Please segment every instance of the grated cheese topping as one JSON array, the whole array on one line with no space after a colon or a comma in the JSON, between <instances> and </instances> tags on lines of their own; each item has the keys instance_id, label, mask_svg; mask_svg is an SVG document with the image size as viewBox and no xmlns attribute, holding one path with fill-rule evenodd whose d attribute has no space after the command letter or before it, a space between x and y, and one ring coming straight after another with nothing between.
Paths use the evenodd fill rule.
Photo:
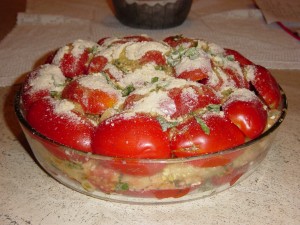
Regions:
<instances>
[{"instance_id":1,"label":"grated cheese topping","mask_svg":"<svg viewBox=\"0 0 300 225\"><path fill-rule=\"evenodd\" d=\"M178 103L168 95L173 88L178 88L182 90L176 101L180 101L190 111L194 110L195 104L199 99L201 89L197 90L192 87L209 86L221 101L227 104L226 100L240 99L244 101L250 101L256 97L255 93L245 88L238 88L235 82L226 72L227 68L234 71L236 77L242 81L246 78L248 82L252 82L255 77L255 67L251 65L247 66L242 66L231 57L225 56L225 49L214 43L210 43L204 40L198 39L193 39L193 42L182 43L175 47L171 47L167 43L155 41L139 41L135 38L124 38L112 37L104 39L101 45L91 41L87 41L79 39L70 44L60 48L55 56L52 64L43 66L38 70L39 75L30 80L29 83L32 88L32 92L39 90L44 89L60 93L70 80L65 77L58 65L65 53L69 53L76 57L80 56L87 48L90 53L90 61L93 57L101 55L105 57L108 61L102 70L98 73L84 74L70 79L72 80L77 79L80 85L89 89L96 90L101 90L112 96L117 96L117 102L114 102L112 108L105 113L104 119L119 113L129 116L138 113L147 113L158 116L161 116L168 121L173 120L172 115L177 112ZM150 51L159 51L165 57L167 64L157 65L155 60L146 63L139 60ZM184 72L192 72L199 69L208 77L200 81L194 81L187 79L178 78L177 76ZM60 113L72 110L72 104L67 101L62 101L56 108L56 112ZM130 103L130 107L125 106L127 97L132 95L139 96ZM88 65L89 61L85 63Z\"/></svg>"},{"instance_id":2,"label":"grated cheese topping","mask_svg":"<svg viewBox=\"0 0 300 225\"><path fill-rule=\"evenodd\" d=\"M53 91L61 92L63 90L66 79L61 70L58 66L54 65L47 64L40 67L37 72L38 74L39 75L29 80L29 85L32 87L31 90L32 93L42 90L46 90Z\"/></svg>"},{"instance_id":3,"label":"grated cheese topping","mask_svg":"<svg viewBox=\"0 0 300 225\"><path fill-rule=\"evenodd\" d=\"M166 92L160 90L160 91L156 92L152 92L147 96L136 102L131 109L132 111L136 113L141 112L149 113L155 115L160 115L166 117L170 116L176 112L176 106L174 100L170 98Z\"/></svg>"},{"instance_id":4,"label":"grated cheese topping","mask_svg":"<svg viewBox=\"0 0 300 225\"><path fill-rule=\"evenodd\" d=\"M141 58L143 56L149 51L158 51L164 54L169 51L170 51L170 47L165 44L158 42L151 41L147 42L143 41L145 42L132 43L127 46L126 47L126 57L131 60L137 60Z\"/></svg>"}]
</instances>

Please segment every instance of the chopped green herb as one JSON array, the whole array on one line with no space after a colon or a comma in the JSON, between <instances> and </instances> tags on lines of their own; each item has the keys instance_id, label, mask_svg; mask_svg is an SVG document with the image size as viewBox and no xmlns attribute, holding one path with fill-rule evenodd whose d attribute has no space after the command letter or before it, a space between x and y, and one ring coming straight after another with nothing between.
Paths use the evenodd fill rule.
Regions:
<instances>
[{"instance_id":1,"label":"chopped green herb","mask_svg":"<svg viewBox=\"0 0 300 225\"><path fill-rule=\"evenodd\" d=\"M101 76L102 74L105 78L108 84L109 83L111 82L111 80L108 74L104 72L101 72Z\"/></svg>"},{"instance_id":2,"label":"chopped green herb","mask_svg":"<svg viewBox=\"0 0 300 225\"><path fill-rule=\"evenodd\" d=\"M230 61L234 61L235 59L233 55L229 55L225 57Z\"/></svg>"},{"instance_id":3,"label":"chopped green herb","mask_svg":"<svg viewBox=\"0 0 300 225\"><path fill-rule=\"evenodd\" d=\"M51 91L50 94L51 97L56 99L60 98L60 93L57 91Z\"/></svg>"},{"instance_id":4,"label":"chopped green herb","mask_svg":"<svg viewBox=\"0 0 300 225\"><path fill-rule=\"evenodd\" d=\"M125 191L129 190L129 186L128 183L120 182L116 184L115 190L118 191Z\"/></svg>"},{"instance_id":5,"label":"chopped green herb","mask_svg":"<svg viewBox=\"0 0 300 225\"><path fill-rule=\"evenodd\" d=\"M66 164L65 165L69 168L73 169L82 170L82 165L80 164L75 163L71 162L66 162Z\"/></svg>"},{"instance_id":6,"label":"chopped green herb","mask_svg":"<svg viewBox=\"0 0 300 225\"><path fill-rule=\"evenodd\" d=\"M220 112L221 108L221 105L217 104L209 104L207 107L208 111L216 112Z\"/></svg>"},{"instance_id":7,"label":"chopped green herb","mask_svg":"<svg viewBox=\"0 0 300 225\"><path fill-rule=\"evenodd\" d=\"M121 92L123 97L125 97L129 95L129 94L135 90L134 86L132 85L134 84L131 84L129 85L122 90L122 92Z\"/></svg>"},{"instance_id":8,"label":"chopped green herb","mask_svg":"<svg viewBox=\"0 0 300 225\"><path fill-rule=\"evenodd\" d=\"M161 65L156 65L155 68L155 70L163 71L164 69L165 68Z\"/></svg>"},{"instance_id":9,"label":"chopped green herb","mask_svg":"<svg viewBox=\"0 0 300 225\"><path fill-rule=\"evenodd\" d=\"M195 47L185 48L181 45L180 45L178 49L173 50L167 59L168 64L171 64L169 65L174 66L179 63L183 56L185 56L191 59L192 60L198 58L200 54L197 48L196 49L197 44Z\"/></svg>"},{"instance_id":10,"label":"chopped green herb","mask_svg":"<svg viewBox=\"0 0 300 225\"><path fill-rule=\"evenodd\" d=\"M224 97L228 97L233 91L230 87L229 89L227 89L221 92L221 93Z\"/></svg>"},{"instance_id":11,"label":"chopped green herb","mask_svg":"<svg viewBox=\"0 0 300 225\"><path fill-rule=\"evenodd\" d=\"M158 81L160 79L158 77L154 77L151 79L151 83L154 83Z\"/></svg>"},{"instance_id":12,"label":"chopped green herb","mask_svg":"<svg viewBox=\"0 0 300 225\"><path fill-rule=\"evenodd\" d=\"M182 39L183 35L182 34L174 36L173 40L176 41L180 41L178 40Z\"/></svg>"},{"instance_id":13,"label":"chopped green herb","mask_svg":"<svg viewBox=\"0 0 300 225\"><path fill-rule=\"evenodd\" d=\"M93 46L93 47L89 49L89 52L93 54L96 54L98 50L98 47L97 46Z\"/></svg>"},{"instance_id":14,"label":"chopped green herb","mask_svg":"<svg viewBox=\"0 0 300 225\"><path fill-rule=\"evenodd\" d=\"M174 66L179 63L182 57L186 50L183 46L181 46L177 49L173 50L167 59L168 64L171 64L169 65Z\"/></svg>"},{"instance_id":15,"label":"chopped green herb","mask_svg":"<svg viewBox=\"0 0 300 225\"><path fill-rule=\"evenodd\" d=\"M174 127L178 125L178 122L176 121L172 122L168 121L164 118L162 116L158 116L157 119L161 126L163 131L165 131L170 128Z\"/></svg>"},{"instance_id":16,"label":"chopped green herb","mask_svg":"<svg viewBox=\"0 0 300 225\"><path fill-rule=\"evenodd\" d=\"M204 121L200 118L196 116L195 118L197 122L201 127L201 128L205 134L209 135L210 133L210 129Z\"/></svg>"},{"instance_id":17,"label":"chopped green herb","mask_svg":"<svg viewBox=\"0 0 300 225\"><path fill-rule=\"evenodd\" d=\"M186 51L184 55L191 59L192 60L198 58L200 54L196 47L191 47L193 48L190 48Z\"/></svg>"}]
</instances>

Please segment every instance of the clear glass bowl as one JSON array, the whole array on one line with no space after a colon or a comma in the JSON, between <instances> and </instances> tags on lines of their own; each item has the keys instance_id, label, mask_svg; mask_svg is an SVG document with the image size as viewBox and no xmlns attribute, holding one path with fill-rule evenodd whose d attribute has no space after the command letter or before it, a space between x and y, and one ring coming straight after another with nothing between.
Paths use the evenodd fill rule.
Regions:
<instances>
[{"instance_id":1,"label":"clear glass bowl","mask_svg":"<svg viewBox=\"0 0 300 225\"><path fill-rule=\"evenodd\" d=\"M44 169L57 180L66 186L84 194L104 200L140 204L158 204L180 202L197 199L214 194L227 189L241 181L254 171L265 157L276 135L278 128L286 116L287 108L287 101L284 92L282 91L282 101L279 113L269 129L257 138L237 147L220 152L195 157L159 160L135 159L119 159L86 153L69 148L51 140L33 129L26 121L21 110L20 93L17 94L15 101L15 111L26 137L37 160Z\"/></svg>"}]
</instances>

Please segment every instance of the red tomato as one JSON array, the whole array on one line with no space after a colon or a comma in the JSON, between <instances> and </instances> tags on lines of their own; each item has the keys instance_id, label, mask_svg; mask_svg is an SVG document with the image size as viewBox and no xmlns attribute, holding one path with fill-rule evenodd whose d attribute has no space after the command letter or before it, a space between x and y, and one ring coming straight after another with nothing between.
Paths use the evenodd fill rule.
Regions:
<instances>
[{"instance_id":1,"label":"red tomato","mask_svg":"<svg viewBox=\"0 0 300 225\"><path fill-rule=\"evenodd\" d=\"M171 149L174 155L178 157L185 157L196 156L220 151L243 144L245 140L245 136L244 135L237 126L232 123L225 117L219 115L215 113L208 113L208 114L197 119L191 119L185 123L182 124L177 127L177 131L171 140Z\"/></svg>"},{"instance_id":2,"label":"red tomato","mask_svg":"<svg viewBox=\"0 0 300 225\"><path fill-rule=\"evenodd\" d=\"M191 188L186 188L182 189L175 189L157 190L153 191L154 196L158 199L171 198L179 198L184 196L188 194L189 193Z\"/></svg>"},{"instance_id":3,"label":"red tomato","mask_svg":"<svg viewBox=\"0 0 300 225\"><path fill-rule=\"evenodd\" d=\"M53 101L60 102L57 100L53 100L49 98L44 98L33 103L26 117L27 120L32 127L42 134L55 141L62 144L75 149L87 152L91 152L91 136L94 130L94 126L85 118L78 115L73 112L63 113L56 113L54 109L54 105Z\"/></svg>"},{"instance_id":4,"label":"red tomato","mask_svg":"<svg viewBox=\"0 0 300 225\"><path fill-rule=\"evenodd\" d=\"M234 82L236 87L239 88L245 88L249 89L250 87L249 83L244 76L239 75L238 72L230 68L225 68L223 69L226 74L227 74L228 78Z\"/></svg>"},{"instance_id":5,"label":"red tomato","mask_svg":"<svg viewBox=\"0 0 300 225\"><path fill-rule=\"evenodd\" d=\"M171 36L164 39L163 41L172 47L176 47L181 44L185 43L189 43L191 48L193 46L194 46L196 42L195 40L181 36L182 35L174 35L176 36Z\"/></svg>"},{"instance_id":6,"label":"red tomato","mask_svg":"<svg viewBox=\"0 0 300 225\"><path fill-rule=\"evenodd\" d=\"M156 119L146 115L139 114L131 116L128 116L120 114L122 115L117 115L99 124L93 137L92 144L93 152L96 154L120 158L128 158L151 159L162 159L170 157L170 149L167 134L163 132L159 123Z\"/></svg>"},{"instance_id":7,"label":"red tomato","mask_svg":"<svg viewBox=\"0 0 300 225\"><path fill-rule=\"evenodd\" d=\"M144 176L150 176L155 174L161 171L165 166L163 163L156 162L150 163L141 162L140 159L130 158L131 159L127 158L126 159L122 158L114 158L114 160L112 161L108 161L104 163L106 168L111 168L116 171L117 171L131 175Z\"/></svg>"},{"instance_id":8,"label":"red tomato","mask_svg":"<svg viewBox=\"0 0 300 225\"><path fill-rule=\"evenodd\" d=\"M220 104L220 100L212 89L206 86L195 86L191 85L183 88L174 88L170 90L168 94L170 98L174 100L176 107L176 112L170 116L173 118L175 118L184 115L193 111L197 109L200 109L205 107L210 104Z\"/></svg>"},{"instance_id":9,"label":"red tomato","mask_svg":"<svg viewBox=\"0 0 300 225\"><path fill-rule=\"evenodd\" d=\"M138 94L130 94L126 99L124 102L123 108L124 110L132 108L134 105L134 103L142 99L145 96Z\"/></svg>"},{"instance_id":10,"label":"red tomato","mask_svg":"<svg viewBox=\"0 0 300 225\"><path fill-rule=\"evenodd\" d=\"M233 95L229 96L228 100L223 105L223 109L225 114L235 125L239 127L242 132L248 137L252 139L258 137L264 130L266 126L267 122L267 112L264 107L260 100L253 93L253 97L251 97L251 100L246 100L242 98L238 100L238 97Z\"/></svg>"},{"instance_id":11,"label":"red tomato","mask_svg":"<svg viewBox=\"0 0 300 225\"><path fill-rule=\"evenodd\" d=\"M140 60L140 63L143 64L151 62L157 63L155 64L159 65L166 65L166 60L164 56L163 56L161 52L153 50L152 51L148 51Z\"/></svg>"},{"instance_id":12,"label":"red tomato","mask_svg":"<svg viewBox=\"0 0 300 225\"><path fill-rule=\"evenodd\" d=\"M232 186L239 180L242 175L246 173L249 167L249 165L247 164L244 165L238 168L228 170L226 173L219 176L216 176L211 179L212 184L218 186L223 185L229 183L231 187Z\"/></svg>"},{"instance_id":13,"label":"red tomato","mask_svg":"<svg viewBox=\"0 0 300 225\"><path fill-rule=\"evenodd\" d=\"M221 155L212 156L205 158L198 159L190 162L190 164L191 164L198 167L211 167L224 166L230 163L244 152L242 151L232 151L234 152L225 153Z\"/></svg>"},{"instance_id":14,"label":"red tomato","mask_svg":"<svg viewBox=\"0 0 300 225\"><path fill-rule=\"evenodd\" d=\"M105 161L95 160L95 161L90 163L94 163L92 169L89 169L88 172L87 178L89 182L99 190L107 194L109 194L113 192L115 192L115 188L120 178L120 174L114 170L106 166L106 162Z\"/></svg>"},{"instance_id":15,"label":"red tomato","mask_svg":"<svg viewBox=\"0 0 300 225\"><path fill-rule=\"evenodd\" d=\"M23 83L21 96L23 109L24 109L26 113L34 102L43 98L46 96L50 96L50 91L46 89L44 89L36 91L32 91L32 87L29 82L39 76L41 75L39 74L40 68L36 68L38 69L34 70L30 73L28 75L25 79L24 83Z\"/></svg>"},{"instance_id":16,"label":"red tomato","mask_svg":"<svg viewBox=\"0 0 300 225\"><path fill-rule=\"evenodd\" d=\"M279 86L275 79L267 69L261 66L255 65L255 76L254 80L251 81L254 87L259 94L270 108L274 109L278 107L281 101L281 95Z\"/></svg>"},{"instance_id":17,"label":"red tomato","mask_svg":"<svg viewBox=\"0 0 300 225\"><path fill-rule=\"evenodd\" d=\"M77 152L72 150L67 150L66 152L66 148L64 148L54 143L40 139L40 140L45 147L51 154L60 159L63 160L71 161L76 163L77 162L83 163L88 161L89 159L83 155L82 155Z\"/></svg>"},{"instance_id":18,"label":"red tomato","mask_svg":"<svg viewBox=\"0 0 300 225\"><path fill-rule=\"evenodd\" d=\"M216 91L220 91L221 87L224 85L224 81L222 77L217 73L211 73L208 77L201 80L199 80L199 84L200 83L207 86L212 88Z\"/></svg>"},{"instance_id":19,"label":"red tomato","mask_svg":"<svg viewBox=\"0 0 300 225\"><path fill-rule=\"evenodd\" d=\"M110 108L115 105L118 99L117 95L116 94L108 93L99 89L91 89L80 84L78 80L74 80L68 84L64 89L62 93L62 97L68 99L81 105L85 113L95 114L99 114L103 113L106 109Z\"/></svg>"},{"instance_id":20,"label":"red tomato","mask_svg":"<svg viewBox=\"0 0 300 225\"><path fill-rule=\"evenodd\" d=\"M232 55L236 61L238 61L242 66L249 65L255 65L252 62L238 52L234 50L230 49L225 49L225 55L230 56L228 55Z\"/></svg>"},{"instance_id":21,"label":"red tomato","mask_svg":"<svg viewBox=\"0 0 300 225\"><path fill-rule=\"evenodd\" d=\"M41 91L34 92L32 93L28 91L27 92L23 91L22 96L22 104L23 108L25 111L26 112L28 111L33 103L41 99L46 96L49 96L49 91L47 90L39 90Z\"/></svg>"},{"instance_id":22,"label":"red tomato","mask_svg":"<svg viewBox=\"0 0 300 225\"><path fill-rule=\"evenodd\" d=\"M201 69L194 69L196 70L189 71L185 71L178 75L177 78L178 78L194 81L198 81L203 79L208 78L208 76L206 72Z\"/></svg>"},{"instance_id":23,"label":"red tomato","mask_svg":"<svg viewBox=\"0 0 300 225\"><path fill-rule=\"evenodd\" d=\"M165 165L158 163L149 164L141 163L138 159L164 159L170 157L170 151L168 138L166 133L163 132L161 127L157 120L148 116L140 114L126 118L124 115L118 115L99 124L93 137L92 144L93 153L107 156L116 157L116 159L111 165L111 167L124 173L136 175L151 175L156 173L162 169Z\"/></svg>"},{"instance_id":24,"label":"red tomato","mask_svg":"<svg viewBox=\"0 0 300 225\"><path fill-rule=\"evenodd\" d=\"M88 74L93 73L101 72L104 68L108 61L104 56L95 56L91 61L88 68Z\"/></svg>"},{"instance_id":25,"label":"red tomato","mask_svg":"<svg viewBox=\"0 0 300 225\"><path fill-rule=\"evenodd\" d=\"M75 57L73 54L69 53L65 53L63 57L60 61L60 65L59 65L62 71L65 76L71 78L75 77L79 75L85 74L87 73L89 57L89 53L87 49L78 57Z\"/></svg>"},{"instance_id":26,"label":"red tomato","mask_svg":"<svg viewBox=\"0 0 300 225\"><path fill-rule=\"evenodd\" d=\"M103 37L105 38L100 38L102 39L98 40L97 44L101 45L105 44L103 43L110 37Z\"/></svg>"},{"instance_id":27,"label":"red tomato","mask_svg":"<svg viewBox=\"0 0 300 225\"><path fill-rule=\"evenodd\" d=\"M136 191L130 191L132 190L124 191L120 191L122 194L130 196L148 198L152 198L154 197L158 199L173 198L178 198L182 197L186 195L190 192L192 188L185 188L181 189L180 188L176 189L166 189L154 190Z\"/></svg>"}]
</instances>

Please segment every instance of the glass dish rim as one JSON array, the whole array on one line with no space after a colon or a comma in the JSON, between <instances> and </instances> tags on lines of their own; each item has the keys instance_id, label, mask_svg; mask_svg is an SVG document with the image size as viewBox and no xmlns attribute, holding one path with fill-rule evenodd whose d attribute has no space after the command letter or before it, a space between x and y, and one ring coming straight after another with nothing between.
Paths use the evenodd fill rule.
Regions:
<instances>
[{"instance_id":1,"label":"glass dish rim","mask_svg":"<svg viewBox=\"0 0 300 225\"><path fill-rule=\"evenodd\" d=\"M130 162L131 161L137 161L140 163L180 163L199 160L204 159L210 159L208 158L229 154L238 151L247 147L263 139L268 136L276 130L277 130L287 115L288 103L286 95L280 85L279 85L281 97L281 113L276 122L269 128L256 138L255 138L240 145L234 147L211 153L209 153L197 156L178 158L156 159L129 158L122 158L106 156L102 155L94 154L90 152L84 152L67 146L56 141L51 139L37 131L30 125L24 117L22 111L20 107L21 99L22 85L15 96L14 105L14 110L17 117L19 121L31 134L35 135L41 139L61 147L64 149L70 149L76 154L82 155L93 159L109 161L118 159Z\"/></svg>"}]
</instances>

